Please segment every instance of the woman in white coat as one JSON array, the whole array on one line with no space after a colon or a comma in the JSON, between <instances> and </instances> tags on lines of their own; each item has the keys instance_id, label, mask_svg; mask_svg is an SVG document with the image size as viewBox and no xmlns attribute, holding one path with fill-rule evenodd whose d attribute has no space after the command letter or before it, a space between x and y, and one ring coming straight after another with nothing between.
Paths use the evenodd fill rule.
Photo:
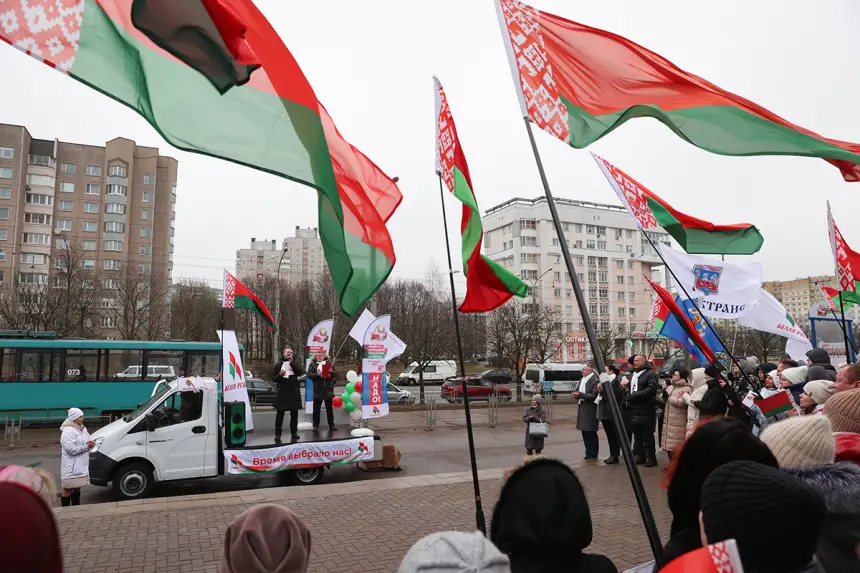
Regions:
<instances>
[{"instance_id":1,"label":"woman in white coat","mask_svg":"<svg viewBox=\"0 0 860 573\"><path fill-rule=\"evenodd\" d=\"M691 375L693 392L683 394L683 401L688 405L687 415L686 438L689 438L695 429L698 423L700 412L693 402L701 400L708 388L706 381L705 368L697 368L692 370Z\"/></svg>"},{"instance_id":2,"label":"woman in white coat","mask_svg":"<svg viewBox=\"0 0 860 573\"><path fill-rule=\"evenodd\" d=\"M80 505L80 488L89 484L89 450L95 445L84 425L84 414L79 408L71 408L68 412L68 416L61 426L61 479L62 493L61 502L62 506L71 506Z\"/></svg>"}]
</instances>

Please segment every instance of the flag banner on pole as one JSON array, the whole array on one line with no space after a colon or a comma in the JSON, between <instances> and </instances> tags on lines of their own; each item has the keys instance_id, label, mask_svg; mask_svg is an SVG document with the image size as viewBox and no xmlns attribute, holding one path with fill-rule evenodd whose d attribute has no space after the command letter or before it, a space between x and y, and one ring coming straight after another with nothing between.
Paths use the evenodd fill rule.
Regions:
<instances>
[{"instance_id":1,"label":"flag banner on pole","mask_svg":"<svg viewBox=\"0 0 860 573\"><path fill-rule=\"evenodd\" d=\"M740 554L735 540L731 539L709 545L687 553L673 560L660 571L665 573L743 573L744 571Z\"/></svg>"},{"instance_id":2,"label":"flag banner on pole","mask_svg":"<svg viewBox=\"0 0 860 573\"><path fill-rule=\"evenodd\" d=\"M246 384L244 368L235 331L229 330L221 331L217 331L222 347L222 374L221 381L223 402L240 401L244 402L245 406L246 427L249 432L254 428L252 412Z\"/></svg>"},{"instance_id":3,"label":"flag banner on pole","mask_svg":"<svg viewBox=\"0 0 860 573\"><path fill-rule=\"evenodd\" d=\"M709 258L681 253L666 245L659 244L658 249L664 260L689 295L699 301L699 307L706 316L717 318L735 318L741 314L749 303L759 299L763 277L762 265L756 263L729 263Z\"/></svg>"},{"instance_id":4,"label":"flag banner on pole","mask_svg":"<svg viewBox=\"0 0 860 573\"><path fill-rule=\"evenodd\" d=\"M277 331L277 325L274 318L269 310L263 302L249 289L229 272L225 270L225 275L223 295L223 308L239 308L250 309L261 316L273 331Z\"/></svg>"},{"instance_id":5,"label":"flag banner on pole","mask_svg":"<svg viewBox=\"0 0 860 573\"><path fill-rule=\"evenodd\" d=\"M363 346L364 336L370 326L376 318L369 310L365 309L350 331L349 336ZM386 363L396 357L402 355L405 351L407 346L394 332L389 332L390 339L386 356Z\"/></svg>"},{"instance_id":6,"label":"flag banner on pole","mask_svg":"<svg viewBox=\"0 0 860 573\"><path fill-rule=\"evenodd\" d=\"M668 308L671 318L667 318L667 324L672 318L676 319L677 323L686 336L680 336L681 340L676 340L686 346L691 342L691 346L696 347L700 350L703 358L699 363L708 363L719 364L714 353L699 333L697 329L691 322L686 313L679 306L672 295L661 286L652 281L648 276L643 276L655 291L664 305ZM686 341L687 337L691 341Z\"/></svg>"},{"instance_id":7,"label":"flag banner on pole","mask_svg":"<svg viewBox=\"0 0 860 573\"><path fill-rule=\"evenodd\" d=\"M823 285L819 285L819 289L826 304L829 309L834 311L838 309L837 305L834 301L840 298L840 291L829 286Z\"/></svg>"},{"instance_id":8,"label":"flag banner on pole","mask_svg":"<svg viewBox=\"0 0 860 573\"><path fill-rule=\"evenodd\" d=\"M678 307L705 343L714 353L726 351L716 334L697 310L693 301L676 296L675 301ZM667 312L667 316L659 334L665 337L676 341L683 345L697 360L701 364L708 363L708 357L690 339L685 329L674 315Z\"/></svg>"},{"instance_id":9,"label":"flag banner on pole","mask_svg":"<svg viewBox=\"0 0 860 573\"><path fill-rule=\"evenodd\" d=\"M830 205L828 200L827 205L828 231L834 259L835 270L839 291L838 302L838 306L849 306L853 304L860 304L860 294L857 287L860 273L860 254L850 249L834 220Z\"/></svg>"},{"instance_id":10,"label":"flag banner on pole","mask_svg":"<svg viewBox=\"0 0 860 573\"><path fill-rule=\"evenodd\" d=\"M763 238L755 226L747 223L728 225L718 225L685 214L675 209L647 188L606 160L592 153L592 156L618 197L636 221L640 229L664 228L688 254L725 254L748 255L758 252L763 245Z\"/></svg>"},{"instance_id":11,"label":"flag banner on pole","mask_svg":"<svg viewBox=\"0 0 860 573\"><path fill-rule=\"evenodd\" d=\"M745 310L737 319L738 325L773 334L787 338L786 351L793 360L805 360L807 351L812 349L812 345L804 332L797 325L781 303L773 295L762 289L758 300L747 305Z\"/></svg>"},{"instance_id":12,"label":"flag banner on pole","mask_svg":"<svg viewBox=\"0 0 860 573\"><path fill-rule=\"evenodd\" d=\"M468 166L445 93L439 80L433 77L436 106L436 169L450 192L463 203L461 225L463 271L467 281L465 297L459 308L459 312L488 312L502 305L513 296L524 297L528 291L527 285L518 277L495 261L481 254L483 243L483 228Z\"/></svg>"},{"instance_id":13,"label":"flag banner on pole","mask_svg":"<svg viewBox=\"0 0 860 573\"><path fill-rule=\"evenodd\" d=\"M761 409L762 413L765 417L770 417L787 412L795 408L795 404L790 393L785 389L774 394L767 398L754 400L755 404Z\"/></svg>"},{"instance_id":14,"label":"flag banner on pole","mask_svg":"<svg viewBox=\"0 0 860 573\"><path fill-rule=\"evenodd\" d=\"M321 353L327 356L329 354L334 328L334 318L321 321L312 328L308 335L306 343L306 349L305 372L307 373L312 358ZM309 376L305 376L305 413L312 412L313 406L313 382ZM318 368L323 369L322 362ZM329 363L328 368L332 367Z\"/></svg>"},{"instance_id":15,"label":"flag banner on pole","mask_svg":"<svg viewBox=\"0 0 860 573\"><path fill-rule=\"evenodd\" d=\"M140 113L172 146L257 169L308 186L317 191L319 230L325 256L342 310L351 316L369 299L389 275L397 259L386 224L403 198L395 182L341 135L288 48L252 0L65 0L49 2L4 2L0 20L14 24L0 26L1 40Z\"/></svg>"},{"instance_id":16,"label":"flag banner on pole","mask_svg":"<svg viewBox=\"0 0 860 573\"><path fill-rule=\"evenodd\" d=\"M727 156L786 155L822 158L837 167L846 181L860 181L860 145L827 138L792 123L747 99L722 89L706 80L679 68L663 57L621 36L540 11L517 0L496 0L497 11L522 113L540 128L575 148L585 148L631 119L639 117L651 117L661 122L686 141L706 151Z\"/></svg>"},{"instance_id":17,"label":"flag banner on pole","mask_svg":"<svg viewBox=\"0 0 860 573\"><path fill-rule=\"evenodd\" d=\"M385 371L391 343L390 328L391 316L383 315L374 320L364 334L362 358L362 418L374 418L388 415L389 411Z\"/></svg>"},{"instance_id":18,"label":"flag banner on pole","mask_svg":"<svg viewBox=\"0 0 860 573\"><path fill-rule=\"evenodd\" d=\"M669 309L663 304L662 300L659 296L655 296L652 306L649 322L651 323L653 331L659 334L669 314Z\"/></svg>"}]
</instances>

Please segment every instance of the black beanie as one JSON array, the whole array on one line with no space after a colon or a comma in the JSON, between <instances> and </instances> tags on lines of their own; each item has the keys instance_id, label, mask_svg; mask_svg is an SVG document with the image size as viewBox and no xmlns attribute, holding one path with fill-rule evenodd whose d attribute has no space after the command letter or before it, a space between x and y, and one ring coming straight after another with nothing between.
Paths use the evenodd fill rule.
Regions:
<instances>
[{"instance_id":1,"label":"black beanie","mask_svg":"<svg viewBox=\"0 0 860 573\"><path fill-rule=\"evenodd\" d=\"M748 461L735 461L722 466L711 473L701 490L702 519L708 542L713 543L730 539L736 540L744 568L763 573L776 573L806 566L812 561L826 514L825 502L819 494L800 480L768 466ZM764 536L762 527L776 523L786 535Z\"/></svg>"}]
</instances>

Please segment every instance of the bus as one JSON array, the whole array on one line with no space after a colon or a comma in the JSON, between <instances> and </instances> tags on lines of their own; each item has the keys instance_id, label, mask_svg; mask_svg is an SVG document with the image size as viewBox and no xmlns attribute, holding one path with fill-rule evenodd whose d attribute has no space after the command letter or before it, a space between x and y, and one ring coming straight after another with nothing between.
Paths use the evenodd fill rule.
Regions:
<instances>
[{"instance_id":1,"label":"bus","mask_svg":"<svg viewBox=\"0 0 860 573\"><path fill-rule=\"evenodd\" d=\"M37 337L0 339L0 417L64 417L69 407L79 407L88 416L117 416L128 412L149 399L155 383L159 380L187 376L215 377L220 371L221 344L212 342L74 340Z\"/></svg>"}]
</instances>

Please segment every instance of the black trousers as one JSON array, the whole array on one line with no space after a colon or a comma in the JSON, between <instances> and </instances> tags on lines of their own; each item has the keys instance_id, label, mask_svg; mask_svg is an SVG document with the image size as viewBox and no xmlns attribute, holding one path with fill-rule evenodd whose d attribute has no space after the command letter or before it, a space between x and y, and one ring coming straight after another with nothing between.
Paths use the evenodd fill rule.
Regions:
<instances>
[{"instance_id":1,"label":"black trousers","mask_svg":"<svg viewBox=\"0 0 860 573\"><path fill-rule=\"evenodd\" d=\"M605 420L601 420L604 430L606 434L610 452L610 457L620 457L620 443L619 428L616 427L614 420ZM620 428L621 432L625 432L624 427Z\"/></svg>"},{"instance_id":2,"label":"black trousers","mask_svg":"<svg viewBox=\"0 0 860 573\"><path fill-rule=\"evenodd\" d=\"M598 457L599 451L599 440L597 431L581 431L585 448L585 452L588 457L595 459Z\"/></svg>"},{"instance_id":3,"label":"black trousers","mask_svg":"<svg viewBox=\"0 0 860 573\"><path fill-rule=\"evenodd\" d=\"M321 412L323 403L325 404L327 420L329 426L334 427L333 397L322 399L313 399L313 406L312 423L314 428L318 428L320 424Z\"/></svg>"},{"instance_id":4,"label":"black trousers","mask_svg":"<svg viewBox=\"0 0 860 573\"><path fill-rule=\"evenodd\" d=\"M291 436L294 436L298 434L298 410L290 410L290 426ZM275 432L276 436L280 436L282 434L283 422L285 410L277 410L275 420Z\"/></svg>"},{"instance_id":5,"label":"black trousers","mask_svg":"<svg viewBox=\"0 0 860 573\"><path fill-rule=\"evenodd\" d=\"M634 443L634 447L637 457L643 457L647 460L651 460L656 459L656 448L654 432L654 422L651 422L643 424L633 423Z\"/></svg>"}]
</instances>

